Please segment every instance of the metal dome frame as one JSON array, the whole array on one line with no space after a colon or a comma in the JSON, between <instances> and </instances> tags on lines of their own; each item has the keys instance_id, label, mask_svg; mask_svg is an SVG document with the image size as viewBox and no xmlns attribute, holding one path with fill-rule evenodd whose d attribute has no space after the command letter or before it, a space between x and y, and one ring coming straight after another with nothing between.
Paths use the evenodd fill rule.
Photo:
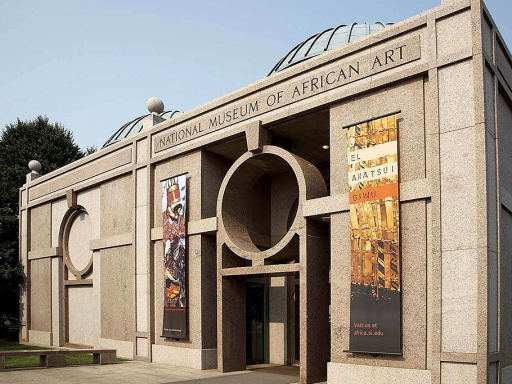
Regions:
<instances>
[{"instance_id":1,"label":"metal dome frame","mask_svg":"<svg viewBox=\"0 0 512 384\"><path fill-rule=\"evenodd\" d=\"M147 114L136 118L129 122L125 124L114 133L105 143L101 148L104 148L120 141L124 139L135 135L140 132L143 128L143 119L151 114ZM171 119L177 114L182 113L179 111L165 111L157 115L166 119Z\"/></svg>"},{"instance_id":2,"label":"metal dome frame","mask_svg":"<svg viewBox=\"0 0 512 384\"><path fill-rule=\"evenodd\" d=\"M387 26L394 23L376 22L372 24L366 23L362 24L355 23L349 24L343 24L333 28L329 28L321 32L311 36L296 46L285 55L272 69L267 76L274 74L306 60L319 55L326 51L334 49L354 41L362 37L383 29ZM347 37L339 42L333 42L333 37L343 34ZM363 34L355 34L354 29L364 26L365 30ZM301 50L307 47L306 52L302 55L297 55ZM323 37L330 32L327 39L321 39ZM328 42L324 45L325 40Z\"/></svg>"}]
</instances>

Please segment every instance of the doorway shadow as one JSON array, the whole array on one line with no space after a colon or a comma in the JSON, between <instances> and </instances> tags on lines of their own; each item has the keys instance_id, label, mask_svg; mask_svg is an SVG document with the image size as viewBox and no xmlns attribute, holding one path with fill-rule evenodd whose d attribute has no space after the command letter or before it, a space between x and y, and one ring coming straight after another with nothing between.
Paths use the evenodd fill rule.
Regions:
<instances>
[{"instance_id":1,"label":"doorway shadow","mask_svg":"<svg viewBox=\"0 0 512 384\"><path fill-rule=\"evenodd\" d=\"M283 366L285 365L265 364L260 364L258 365L248 365L247 370L255 372L266 373L291 376L300 377L300 365L289 365Z\"/></svg>"}]
</instances>

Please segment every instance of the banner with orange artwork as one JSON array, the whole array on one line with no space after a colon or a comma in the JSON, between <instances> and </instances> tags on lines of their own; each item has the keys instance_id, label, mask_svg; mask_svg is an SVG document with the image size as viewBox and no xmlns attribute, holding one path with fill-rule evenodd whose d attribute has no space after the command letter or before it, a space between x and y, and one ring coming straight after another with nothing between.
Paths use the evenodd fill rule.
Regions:
<instances>
[{"instance_id":1,"label":"banner with orange artwork","mask_svg":"<svg viewBox=\"0 0 512 384\"><path fill-rule=\"evenodd\" d=\"M350 201L351 273L350 335L349 350L355 352L401 354L402 349L401 338L402 334L401 319L401 265L399 235L399 190L398 131L396 114L348 127L347 132L349 197Z\"/></svg>"},{"instance_id":2,"label":"banner with orange artwork","mask_svg":"<svg viewBox=\"0 0 512 384\"><path fill-rule=\"evenodd\" d=\"M164 269L164 301L163 326L162 337L181 339L187 337L187 297L186 272L186 175L181 175L162 181L162 205Z\"/></svg>"}]
</instances>

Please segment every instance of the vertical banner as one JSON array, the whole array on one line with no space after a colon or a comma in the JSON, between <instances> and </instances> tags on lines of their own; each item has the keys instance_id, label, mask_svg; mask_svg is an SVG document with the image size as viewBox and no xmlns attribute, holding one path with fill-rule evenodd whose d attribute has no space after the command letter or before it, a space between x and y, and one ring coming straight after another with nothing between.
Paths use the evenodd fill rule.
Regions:
<instances>
[{"instance_id":1,"label":"vertical banner","mask_svg":"<svg viewBox=\"0 0 512 384\"><path fill-rule=\"evenodd\" d=\"M186 267L186 194L186 175L181 175L162 181L162 209L163 229L164 299L163 326L162 337L181 339L187 337Z\"/></svg>"},{"instance_id":2,"label":"vertical banner","mask_svg":"<svg viewBox=\"0 0 512 384\"><path fill-rule=\"evenodd\" d=\"M355 352L401 354L401 266L399 240L399 204L397 127L396 114L349 127L347 133L349 197L350 205L351 273L350 328L350 351Z\"/></svg>"}]
</instances>

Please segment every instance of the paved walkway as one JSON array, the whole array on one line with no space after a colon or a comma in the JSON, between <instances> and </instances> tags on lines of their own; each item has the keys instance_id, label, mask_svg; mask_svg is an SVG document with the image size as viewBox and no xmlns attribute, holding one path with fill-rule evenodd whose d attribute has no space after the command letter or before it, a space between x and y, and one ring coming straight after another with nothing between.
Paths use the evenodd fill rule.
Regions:
<instances>
[{"instance_id":1,"label":"paved walkway","mask_svg":"<svg viewBox=\"0 0 512 384\"><path fill-rule=\"evenodd\" d=\"M0 384L23 384L30 383L45 384L84 383L107 384L138 384L145 383L158 384L173 383L204 384L282 384L299 383L298 367L273 367L261 368L234 373L222 374L215 370L198 370L155 363L149 363L137 361L129 361L108 365L90 365L70 366L59 368L41 368L0 371Z\"/></svg>"}]
</instances>

